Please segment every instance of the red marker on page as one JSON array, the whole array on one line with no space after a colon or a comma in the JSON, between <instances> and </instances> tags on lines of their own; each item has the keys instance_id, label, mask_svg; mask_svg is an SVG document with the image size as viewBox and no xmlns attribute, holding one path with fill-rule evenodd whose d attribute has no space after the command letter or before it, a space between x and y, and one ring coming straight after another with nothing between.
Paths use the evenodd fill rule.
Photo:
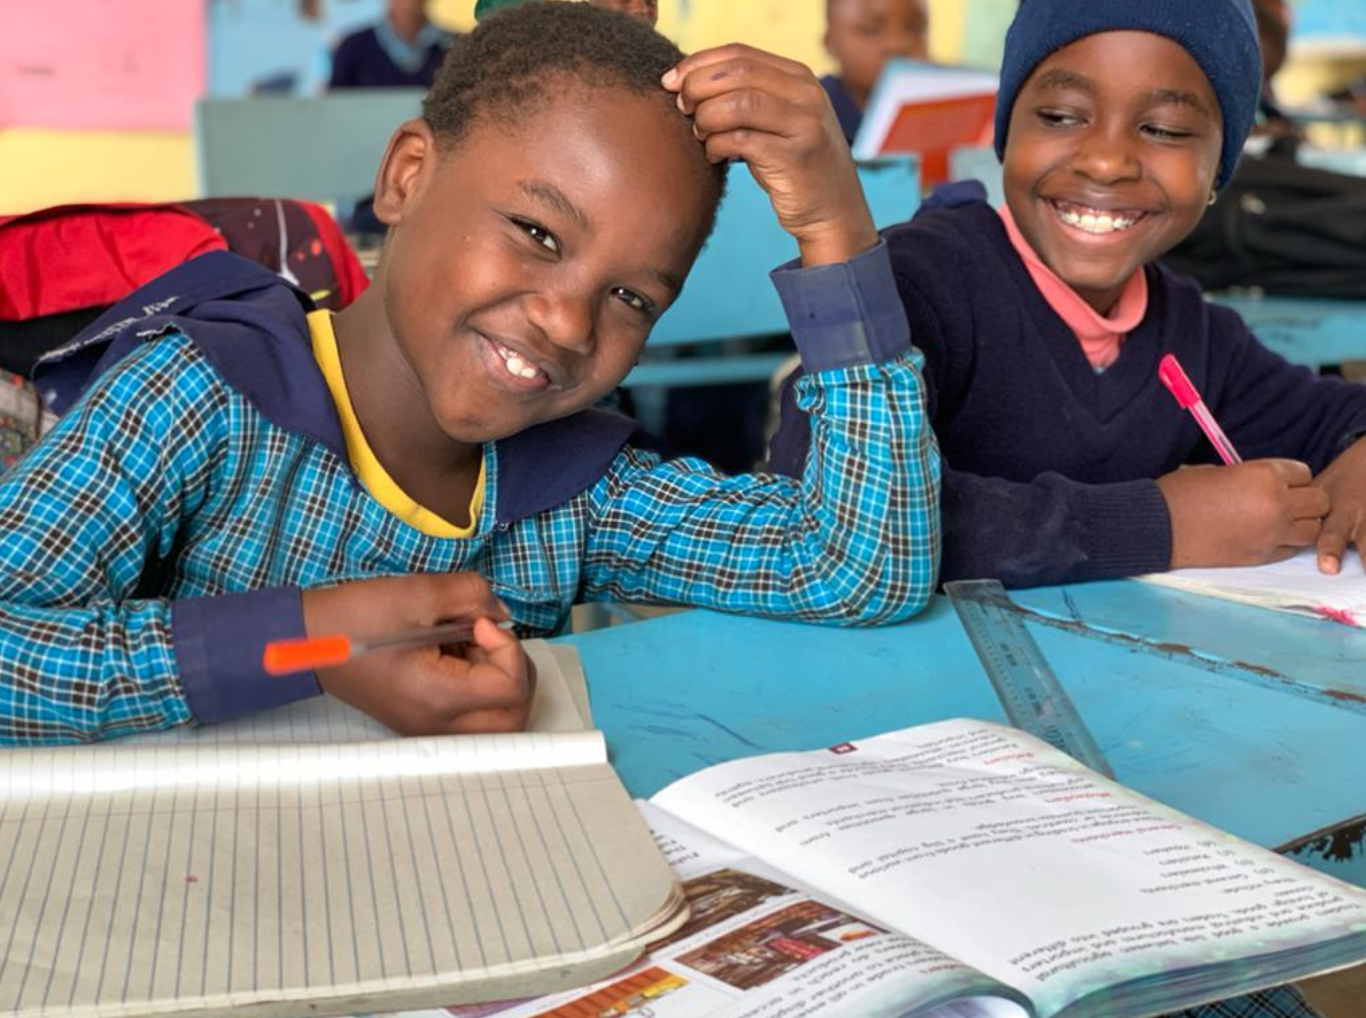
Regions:
<instances>
[{"instance_id":1,"label":"red marker on page","mask_svg":"<svg viewBox=\"0 0 1366 1018\"><path fill-rule=\"evenodd\" d=\"M1168 354L1162 358L1159 367L1159 378L1171 392L1183 409L1189 410L1226 465L1240 464L1243 460L1213 417L1196 389L1174 355Z\"/></svg>"}]
</instances>

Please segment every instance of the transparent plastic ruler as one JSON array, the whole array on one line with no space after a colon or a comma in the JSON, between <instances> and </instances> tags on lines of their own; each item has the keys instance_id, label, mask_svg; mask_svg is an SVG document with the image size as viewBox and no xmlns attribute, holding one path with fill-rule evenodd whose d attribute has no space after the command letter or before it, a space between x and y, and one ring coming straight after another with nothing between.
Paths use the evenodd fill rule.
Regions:
<instances>
[{"instance_id":1,"label":"transparent plastic ruler","mask_svg":"<svg viewBox=\"0 0 1366 1018\"><path fill-rule=\"evenodd\" d=\"M1103 754L1036 643L1003 586L995 579L946 582L945 590L1003 706L1011 724L1038 737L1099 773L1114 777Z\"/></svg>"}]
</instances>

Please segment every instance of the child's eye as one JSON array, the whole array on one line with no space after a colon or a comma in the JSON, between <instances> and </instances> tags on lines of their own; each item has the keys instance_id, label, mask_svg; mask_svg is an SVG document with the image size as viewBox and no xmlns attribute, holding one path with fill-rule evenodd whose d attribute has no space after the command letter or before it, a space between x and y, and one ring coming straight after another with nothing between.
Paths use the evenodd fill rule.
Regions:
<instances>
[{"instance_id":1,"label":"child's eye","mask_svg":"<svg viewBox=\"0 0 1366 1018\"><path fill-rule=\"evenodd\" d=\"M1146 125L1144 129L1150 136L1162 141L1179 141L1193 136L1192 132L1160 125Z\"/></svg>"},{"instance_id":2,"label":"child's eye","mask_svg":"<svg viewBox=\"0 0 1366 1018\"><path fill-rule=\"evenodd\" d=\"M1073 114L1064 111L1044 109L1038 111L1038 118L1048 127L1066 127L1075 126L1081 123L1081 118Z\"/></svg>"},{"instance_id":3,"label":"child's eye","mask_svg":"<svg viewBox=\"0 0 1366 1018\"><path fill-rule=\"evenodd\" d=\"M513 223L535 241L549 251L559 254L561 248L558 240L553 233L533 222L513 218Z\"/></svg>"},{"instance_id":4,"label":"child's eye","mask_svg":"<svg viewBox=\"0 0 1366 1018\"><path fill-rule=\"evenodd\" d=\"M658 308L653 301L625 288L619 287L612 289L612 294L628 306L644 314L652 316Z\"/></svg>"}]
</instances>

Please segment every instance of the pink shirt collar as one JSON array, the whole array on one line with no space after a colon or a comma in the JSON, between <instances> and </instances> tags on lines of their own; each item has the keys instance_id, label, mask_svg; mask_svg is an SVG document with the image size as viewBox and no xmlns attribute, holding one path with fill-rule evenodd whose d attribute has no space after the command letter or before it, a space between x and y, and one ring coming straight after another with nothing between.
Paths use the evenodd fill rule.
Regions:
<instances>
[{"instance_id":1,"label":"pink shirt collar","mask_svg":"<svg viewBox=\"0 0 1366 1018\"><path fill-rule=\"evenodd\" d=\"M1076 336L1087 359L1096 370L1103 371L1118 359L1125 336L1141 322L1146 314L1148 302L1148 287L1145 273L1141 268L1129 279L1108 316L1102 315L1093 308L1045 264L1019 230L1008 207L1003 204L998 212L1013 246L1021 257L1033 281L1046 302Z\"/></svg>"}]
</instances>

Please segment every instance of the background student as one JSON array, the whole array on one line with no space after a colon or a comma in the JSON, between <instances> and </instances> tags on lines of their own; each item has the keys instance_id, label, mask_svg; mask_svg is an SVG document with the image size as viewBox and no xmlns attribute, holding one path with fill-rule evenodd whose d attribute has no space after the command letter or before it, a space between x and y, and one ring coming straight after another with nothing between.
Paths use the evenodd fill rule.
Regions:
<instances>
[{"instance_id":1,"label":"background student","mask_svg":"<svg viewBox=\"0 0 1366 1018\"><path fill-rule=\"evenodd\" d=\"M925 350L932 414L945 462L943 579L995 577L1016 586L1118 577L1185 566L1254 565L1318 544L1320 569L1335 572L1348 545L1366 540L1366 389L1290 365L1261 346L1234 312L1205 302L1198 287L1153 261L1188 234L1232 172L1255 115L1263 78L1254 22L1246 0L1170 5L1138 0L1029 0L1020 8L1006 42L997 120L996 150L1003 157L1006 204L998 213L981 200L979 188L965 200L940 201L887 236L916 345ZM1158 380L1158 362L1175 353L1247 464L1223 468L1199 429ZM774 464L789 470L800 465L804 423L790 413L774 445Z\"/></svg>"},{"instance_id":2,"label":"background student","mask_svg":"<svg viewBox=\"0 0 1366 1018\"><path fill-rule=\"evenodd\" d=\"M369 27L346 36L337 46L332 55L328 89L332 90L349 88L430 87L454 37L427 19L427 0L388 0L385 17Z\"/></svg>"},{"instance_id":3,"label":"background student","mask_svg":"<svg viewBox=\"0 0 1366 1018\"><path fill-rule=\"evenodd\" d=\"M658 19L658 0L587 0L596 6L615 11L647 21L652 26L656 24ZM529 0L477 0L474 9L474 15L477 21L497 10L520 5Z\"/></svg>"},{"instance_id":4,"label":"background student","mask_svg":"<svg viewBox=\"0 0 1366 1018\"><path fill-rule=\"evenodd\" d=\"M372 286L336 317L314 311L272 272L220 252L191 261L148 285L91 326L81 358L105 351L101 372L59 424L0 484L0 738L10 742L88 739L194 721L213 722L319 693L319 686L403 733L461 732L519 727L531 694L520 645L489 620L512 618L520 635L553 634L578 599L654 600L834 623L889 623L916 612L932 590L937 546L937 469L914 355L887 261L822 89L802 65L737 46L687 57L640 20L579 3L536 3L492 15L457 43L419 118L397 129L379 170L375 210L390 228ZM803 479L722 475L699 461L664 462L629 444L632 423L588 408L623 380L708 234L731 158L745 159L797 243L802 263L774 273L810 373L796 398L815 419L811 465ZM340 632L362 637L477 615L473 645L368 655L318 675L268 679L260 669L262 645L272 638Z\"/></svg>"},{"instance_id":5,"label":"background student","mask_svg":"<svg viewBox=\"0 0 1366 1018\"><path fill-rule=\"evenodd\" d=\"M829 95L846 140L853 143L871 92L888 59L899 57L928 60L929 21L925 0L826 0L827 26L824 38L825 49L837 63L837 73L822 77L821 82Z\"/></svg>"}]
</instances>

